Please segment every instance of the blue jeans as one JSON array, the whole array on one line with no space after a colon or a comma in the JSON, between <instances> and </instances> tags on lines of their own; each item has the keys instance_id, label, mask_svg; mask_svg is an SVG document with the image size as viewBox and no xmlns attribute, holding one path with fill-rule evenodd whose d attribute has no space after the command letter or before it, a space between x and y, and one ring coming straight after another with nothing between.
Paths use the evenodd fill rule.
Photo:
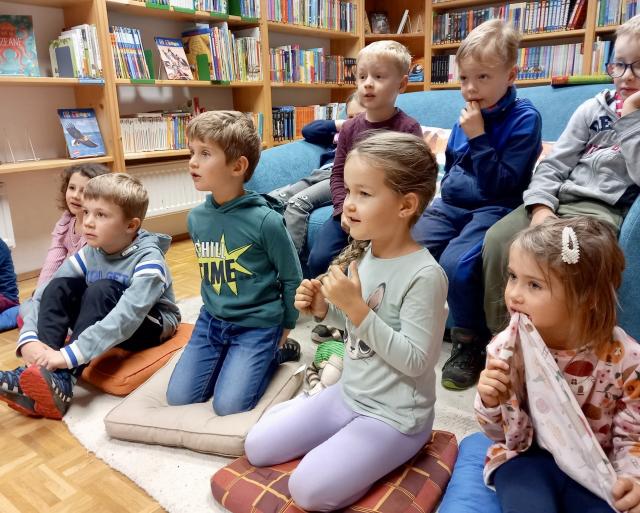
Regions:
<instances>
[{"instance_id":1,"label":"blue jeans","mask_svg":"<svg viewBox=\"0 0 640 513\"><path fill-rule=\"evenodd\" d=\"M171 376L166 395L169 405L182 405L208 401L213 396L213 409L218 416L222 416L247 411L255 407L265 390L277 366L278 343L282 335L283 330L281 326L265 328L250 328L213 318L203 306L190 339Z\"/></svg>"},{"instance_id":2,"label":"blue jeans","mask_svg":"<svg viewBox=\"0 0 640 513\"><path fill-rule=\"evenodd\" d=\"M348 234L342 229L339 216L329 218L323 225L318 233L311 248L307 264L309 272L311 277L316 277L326 272L330 263L348 244Z\"/></svg>"},{"instance_id":3,"label":"blue jeans","mask_svg":"<svg viewBox=\"0 0 640 513\"><path fill-rule=\"evenodd\" d=\"M503 513L614 513L613 509L604 501L565 474L555 462L551 454L534 444L529 450L502 464L494 473L494 483Z\"/></svg>"}]
</instances>

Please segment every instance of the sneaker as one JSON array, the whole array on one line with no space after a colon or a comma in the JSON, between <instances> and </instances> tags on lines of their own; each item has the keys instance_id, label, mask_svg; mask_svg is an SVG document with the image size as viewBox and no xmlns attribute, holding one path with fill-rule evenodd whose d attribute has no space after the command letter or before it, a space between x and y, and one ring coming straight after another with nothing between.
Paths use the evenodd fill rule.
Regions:
<instances>
[{"instance_id":1,"label":"sneaker","mask_svg":"<svg viewBox=\"0 0 640 513\"><path fill-rule=\"evenodd\" d=\"M66 370L58 370L54 372L50 371L45 368L34 365L30 365L22 374L19 381L23 391L28 396L35 401L35 412L45 417L57 420L61 420L69 407L73 396L73 385L71 374Z\"/></svg>"},{"instance_id":2,"label":"sneaker","mask_svg":"<svg viewBox=\"0 0 640 513\"><path fill-rule=\"evenodd\" d=\"M41 417L35 410L35 402L31 398L24 394L19 382L20 377L24 371L26 367L19 367L11 371L0 371L0 399L17 412L27 416L36 417Z\"/></svg>"},{"instance_id":3,"label":"sneaker","mask_svg":"<svg viewBox=\"0 0 640 513\"><path fill-rule=\"evenodd\" d=\"M291 361L299 361L301 356L301 348L299 343L293 339L287 338L285 342L278 352L278 364L280 364Z\"/></svg>"},{"instance_id":4,"label":"sneaker","mask_svg":"<svg viewBox=\"0 0 640 513\"><path fill-rule=\"evenodd\" d=\"M451 356L445 363L443 367L441 383L444 388L452 390L464 390L471 387L476 383L485 364L486 354L485 349L486 345L479 337L467 330L462 331L460 328L452 328L451 335L453 347ZM460 336L463 332L464 336Z\"/></svg>"},{"instance_id":5,"label":"sneaker","mask_svg":"<svg viewBox=\"0 0 640 513\"><path fill-rule=\"evenodd\" d=\"M311 333L311 339L314 343L319 344L328 341L333 340L340 341L344 341L344 332L336 328L327 326L322 324L317 324L314 328Z\"/></svg>"}]
</instances>

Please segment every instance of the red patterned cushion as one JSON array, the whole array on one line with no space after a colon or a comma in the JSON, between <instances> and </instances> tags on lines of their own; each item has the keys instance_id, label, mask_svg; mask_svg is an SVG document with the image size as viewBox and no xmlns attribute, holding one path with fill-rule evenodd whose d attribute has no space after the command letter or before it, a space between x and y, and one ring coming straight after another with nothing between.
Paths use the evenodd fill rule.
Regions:
<instances>
[{"instance_id":1,"label":"red patterned cushion","mask_svg":"<svg viewBox=\"0 0 640 513\"><path fill-rule=\"evenodd\" d=\"M458 453L457 440L452 433L434 430L430 442L412 459L377 482L365 496L356 503L342 511L345 513L427 513L434 510L450 478L452 469ZM211 479L211 487L214 498L232 513L306 513L302 509L295 505L290 497L288 486L289 477L298 464L298 460L271 467L258 468L251 465L245 457L241 457L214 474Z\"/></svg>"}]
</instances>

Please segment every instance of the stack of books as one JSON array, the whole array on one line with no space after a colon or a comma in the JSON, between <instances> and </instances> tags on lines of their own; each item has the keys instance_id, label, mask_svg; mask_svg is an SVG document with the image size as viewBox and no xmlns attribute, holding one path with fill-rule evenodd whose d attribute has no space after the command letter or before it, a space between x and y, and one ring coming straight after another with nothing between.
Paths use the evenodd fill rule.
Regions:
<instances>
[{"instance_id":1,"label":"stack of books","mask_svg":"<svg viewBox=\"0 0 640 513\"><path fill-rule=\"evenodd\" d=\"M164 112L139 113L120 117L120 122L124 154L148 151L187 149L186 134L186 127L192 116L191 112L177 111L168 111Z\"/></svg>"},{"instance_id":2,"label":"stack of books","mask_svg":"<svg viewBox=\"0 0 640 513\"><path fill-rule=\"evenodd\" d=\"M145 56L139 29L115 26L110 26L110 35L116 73L117 78L126 79L151 79L149 70Z\"/></svg>"},{"instance_id":3,"label":"stack of books","mask_svg":"<svg viewBox=\"0 0 640 513\"><path fill-rule=\"evenodd\" d=\"M82 24L71 28L62 32L58 38L50 42L49 50L52 68L53 77L71 77L89 79L98 79L103 77L103 69L95 25Z\"/></svg>"},{"instance_id":4,"label":"stack of books","mask_svg":"<svg viewBox=\"0 0 640 513\"><path fill-rule=\"evenodd\" d=\"M273 134L274 141L291 141L302 137L302 128L312 121L320 119L338 119L339 114L345 110L345 103L331 103L326 105L314 105L301 107L287 106L274 107L272 110Z\"/></svg>"},{"instance_id":5,"label":"stack of books","mask_svg":"<svg viewBox=\"0 0 640 513\"><path fill-rule=\"evenodd\" d=\"M267 16L270 21L303 25L315 28L326 29L356 33L357 5L348 1L334 0L303 0L284 2L277 0L267 0Z\"/></svg>"},{"instance_id":6,"label":"stack of books","mask_svg":"<svg viewBox=\"0 0 640 513\"><path fill-rule=\"evenodd\" d=\"M314 48L306 50L301 49L299 45L295 44L270 49L270 78L272 82L315 83L355 84L355 59L336 55L324 55L324 48Z\"/></svg>"},{"instance_id":7,"label":"stack of books","mask_svg":"<svg viewBox=\"0 0 640 513\"><path fill-rule=\"evenodd\" d=\"M597 5L597 15L596 22L597 26L604 26L622 24L634 16L638 13L638 0L598 0Z\"/></svg>"}]
</instances>

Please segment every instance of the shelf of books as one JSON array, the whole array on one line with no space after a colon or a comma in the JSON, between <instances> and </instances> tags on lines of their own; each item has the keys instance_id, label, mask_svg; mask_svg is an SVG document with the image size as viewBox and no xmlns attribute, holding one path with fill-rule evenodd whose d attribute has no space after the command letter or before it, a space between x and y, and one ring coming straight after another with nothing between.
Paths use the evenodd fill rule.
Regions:
<instances>
[{"instance_id":1,"label":"shelf of books","mask_svg":"<svg viewBox=\"0 0 640 513\"><path fill-rule=\"evenodd\" d=\"M190 154L190 149L179 149L177 150L161 150L140 152L130 153L125 153L125 159L129 161L146 159L161 158L170 158L186 156Z\"/></svg>"},{"instance_id":2,"label":"shelf of books","mask_svg":"<svg viewBox=\"0 0 640 513\"><path fill-rule=\"evenodd\" d=\"M356 39L359 37L355 32L351 32L300 25L270 21L266 24L270 31L277 32L318 37L324 37L334 39Z\"/></svg>"},{"instance_id":3,"label":"shelf of books","mask_svg":"<svg viewBox=\"0 0 640 513\"><path fill-rule=\"evenodd\" d=\"M132 79L115 79L116 86L124 86L171 87L192 87L225 88L256 88L263 87L263 83L256 81L221 81L218 83L210 81L198 80L180 80L144 79L140 80Z\"/></svg>"},{"instance_id":4,"label":"shelf of books","mask_svg":"<svg viewBox=\"0 0 640 513\"><path fill-rule=\"evenodd\" d=\"M61 169L78 163L79 160L62 158L52 159L33 160L11 163L4 163L0 164L0 174L18 173L23 172L37 171L49 169ZM111 156L102 156L100 157L91 157L82 159L82 163L100 163L105 164L112 163L115 159Z\"/></svg>"},{"instance_id":5,"label":"shelf of books","mask_svg":"<svg viewBox=\"0 0 640 513\"><path fill-rule=\"evenodd\" d=\"M15 76L6 76L0 75L0 85L19 86L52 86L56 87L63 86L104 86L104 80L100 79L90 80L85 80L76 78L62 77L37 77Z\"/></svg>"}]
</instances>

